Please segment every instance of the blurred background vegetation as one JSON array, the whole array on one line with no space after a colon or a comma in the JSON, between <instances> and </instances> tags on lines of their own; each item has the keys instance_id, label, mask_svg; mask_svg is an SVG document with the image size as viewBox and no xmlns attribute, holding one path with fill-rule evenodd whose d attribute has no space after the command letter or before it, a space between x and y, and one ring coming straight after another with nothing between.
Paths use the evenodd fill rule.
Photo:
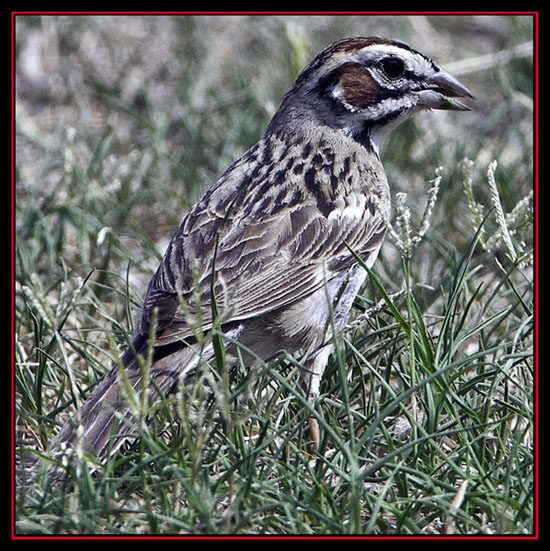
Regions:
<instances>
[{"instance_id":1,"label":"blurred background vegetation","mask_svg":"<svg viewBox=\"0 0 550 551\"><path fill-rule=\"evenodd\" d=\"M86 388L112 365L117 344L124 344L148 282L184 213L234 160L258 140L285 93L306 63L330 42L351 35L378 35L400 40L431 57L466 84L476 96L468 113L423 113L393 132L382 147L381 155L393 193L404 191L414 220L422 214L435 169L442 165L442 181L429 232L405 271L398 250L388 238L375 269L389 294L414 281L414 298L425 320L444 319L448 285L468 288L452 321L467 328L466 317L476 320L476 344L464 338L464 354L479 354L481 343L500 343L505 354L491 356L498 367L520 354L520 383L509 372L482 395L507 403L506 415L515 416L503 454L532 452L532 416L532 352L533 74L533 17L529 15L353 15L51 16L17 15L15 27L16 173L15 189L16 239L16 353L18 445L43 450L55 429L45 418L63 419L69 397L67 377L74 377L79 388ZM46 512L29 498L20 498L20 531L191 531L195 530L261 532L441 532L443 512L411 512L416 496L405 481L395 490L405 501L384 514L387 488L372 502L361 493L354 515L330 521L314 515L294 524L256 523L250 508L240 524L219 524L228 503L200 525L190 503L177 521L160 520L148 510L143 524L135 525L127 519L51 521L40 526ZM484 509L477 501L484 492L476 485L472 515L452 522L456 530L468 533L528 532L532 531L532 462L522 455L520 481L498 482L516 488ZM517 255L512 258L502 239L486 171L493 160L499 161L494 175ZM473 211L477 205L486 219L482 246L472 249L467 279L460 269L478 230ZM368 334L383 334L392 325L388 315L384 331L377 321L357 341L368 350L374 345ZM381 296L370 282L357 307L366 308ZM337 395L338 371L335 367L325 389ZM298 520L295 501L291 513L287 502L278 509ZM472 380L473 372L465 369L463 383ZM464 185L470 179L470 206ZM510 400L514 384L522 390ZM392 354L389 364L402 366ZM256 515L265 523L265 509ZM451 504L453 492L442 503Z\"/></svg>"}]
</instances>

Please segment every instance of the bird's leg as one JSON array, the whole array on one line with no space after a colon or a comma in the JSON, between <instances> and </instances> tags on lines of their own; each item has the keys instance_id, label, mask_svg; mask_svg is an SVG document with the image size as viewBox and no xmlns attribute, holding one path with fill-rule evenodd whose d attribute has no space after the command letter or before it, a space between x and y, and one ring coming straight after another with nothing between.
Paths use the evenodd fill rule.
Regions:
<instances>
[{"instance_id":1,"label":"bird's leg","mask_svg":"<svg viewBox=\"0 0 550 551\"><path fill-rule=\"evenodd\" d=\"M307 363L307 369L302 371L300 378L300 383L307 395L308 400L314 408L320 393L320 384L330 355L333 349L333 344L322 346ZM318 451L320 443L320 431L318 421L314 416L310 416L307 421L309 429L313 442L314 450Z\"/></svg>"}]
</instances>

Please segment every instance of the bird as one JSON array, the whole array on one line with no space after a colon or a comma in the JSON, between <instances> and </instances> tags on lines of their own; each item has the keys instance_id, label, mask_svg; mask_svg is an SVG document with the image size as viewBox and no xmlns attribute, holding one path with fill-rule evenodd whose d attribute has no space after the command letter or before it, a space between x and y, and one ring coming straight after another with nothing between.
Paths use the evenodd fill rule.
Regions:
<instances>
[{"instance_id":1,"label":"bird","mask_svg":"<svg viewBox=\"0 0 550 551\"><path fill-rule=\"evenodd\" d=\"M139 396L146 387L150 401L160 400L176 390L216 356L221 340L199 337L210 333L223 334L223 348L229 359L239 353L247 365L272 358L283 351L302 354L303 367L298 381L312 405L318 399L323 373L333 349L333 331L340 331L348 322L353 302L368 275L357 256L371 269L383 243L391 205L390 189L380 157L380 145L389 132L416 112L427 109L465 111L470 108L458 99L474 97L467 87L424 54L399 41L375 36L365 37L354 36L338 40L324 49L302 70L268 124L264 136L229 167L184 216L148 286L131 344L55 437L53 448L58 452L79 447L103 460L135 433L137 421L128 404L128 384ZM312 417L310 427L315 445L319 446L319 429ZM149 361L148 381L144 381L143 361Z\"/></svg>"}]
</instances>

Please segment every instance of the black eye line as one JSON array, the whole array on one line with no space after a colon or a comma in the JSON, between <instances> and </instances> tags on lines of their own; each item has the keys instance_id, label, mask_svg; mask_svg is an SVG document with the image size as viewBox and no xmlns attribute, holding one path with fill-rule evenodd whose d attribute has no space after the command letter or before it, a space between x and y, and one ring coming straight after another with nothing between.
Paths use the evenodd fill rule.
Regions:
<instances>
[{"instance_id":1,"label":"black eye line","mask_svg":"<svg viewBox=\"0 0 550 551\"><path fill-rule=\"evenodd\" d=\"M382 71L385 77L392 81L396 81L400 79L409 81L413 83L423 83L425 79L424 75L417 74L413 71L405 68L407 67L404 62L398 58L393 56L388 56L376 62L376 66ZM389 59L395 59L401 62L403 66L402 72L398 76L394 77L388 76L382 64L382 62Z\"/></svg>"}]
</instances>

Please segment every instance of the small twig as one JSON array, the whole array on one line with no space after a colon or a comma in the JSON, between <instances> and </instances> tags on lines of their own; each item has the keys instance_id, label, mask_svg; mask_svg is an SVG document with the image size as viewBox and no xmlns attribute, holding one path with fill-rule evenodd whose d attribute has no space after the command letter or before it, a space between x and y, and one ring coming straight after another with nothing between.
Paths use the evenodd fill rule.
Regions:
<instances>
[{"instance_id":1,"label":"small twig","mask_svg":"<svg viewBox=\"0 0 550 551\"><path fill-rule=\"evenodd\" d=\"M484 71L499 65L503 65L508 63L513 59L520 57L527 57L533 55L533 41L529 41L524 43L490 54L470 58L445 64L445 68L452 74L456 76L462 76L466 74L477 72Z\"/></svg>"},{"instance_id":2,"label":"small twig","mask_svg":"<svg viewBox=\"0 0 550 551\"><path fill-rule=\"evenodd\" d=\"M445 528L445 534L451 534L455 533L455 517L464 499L464 498L468 484L468 479L465 479L460 486L453 500L449 509L449 518Z\"/></svg>"}]
</instances>

